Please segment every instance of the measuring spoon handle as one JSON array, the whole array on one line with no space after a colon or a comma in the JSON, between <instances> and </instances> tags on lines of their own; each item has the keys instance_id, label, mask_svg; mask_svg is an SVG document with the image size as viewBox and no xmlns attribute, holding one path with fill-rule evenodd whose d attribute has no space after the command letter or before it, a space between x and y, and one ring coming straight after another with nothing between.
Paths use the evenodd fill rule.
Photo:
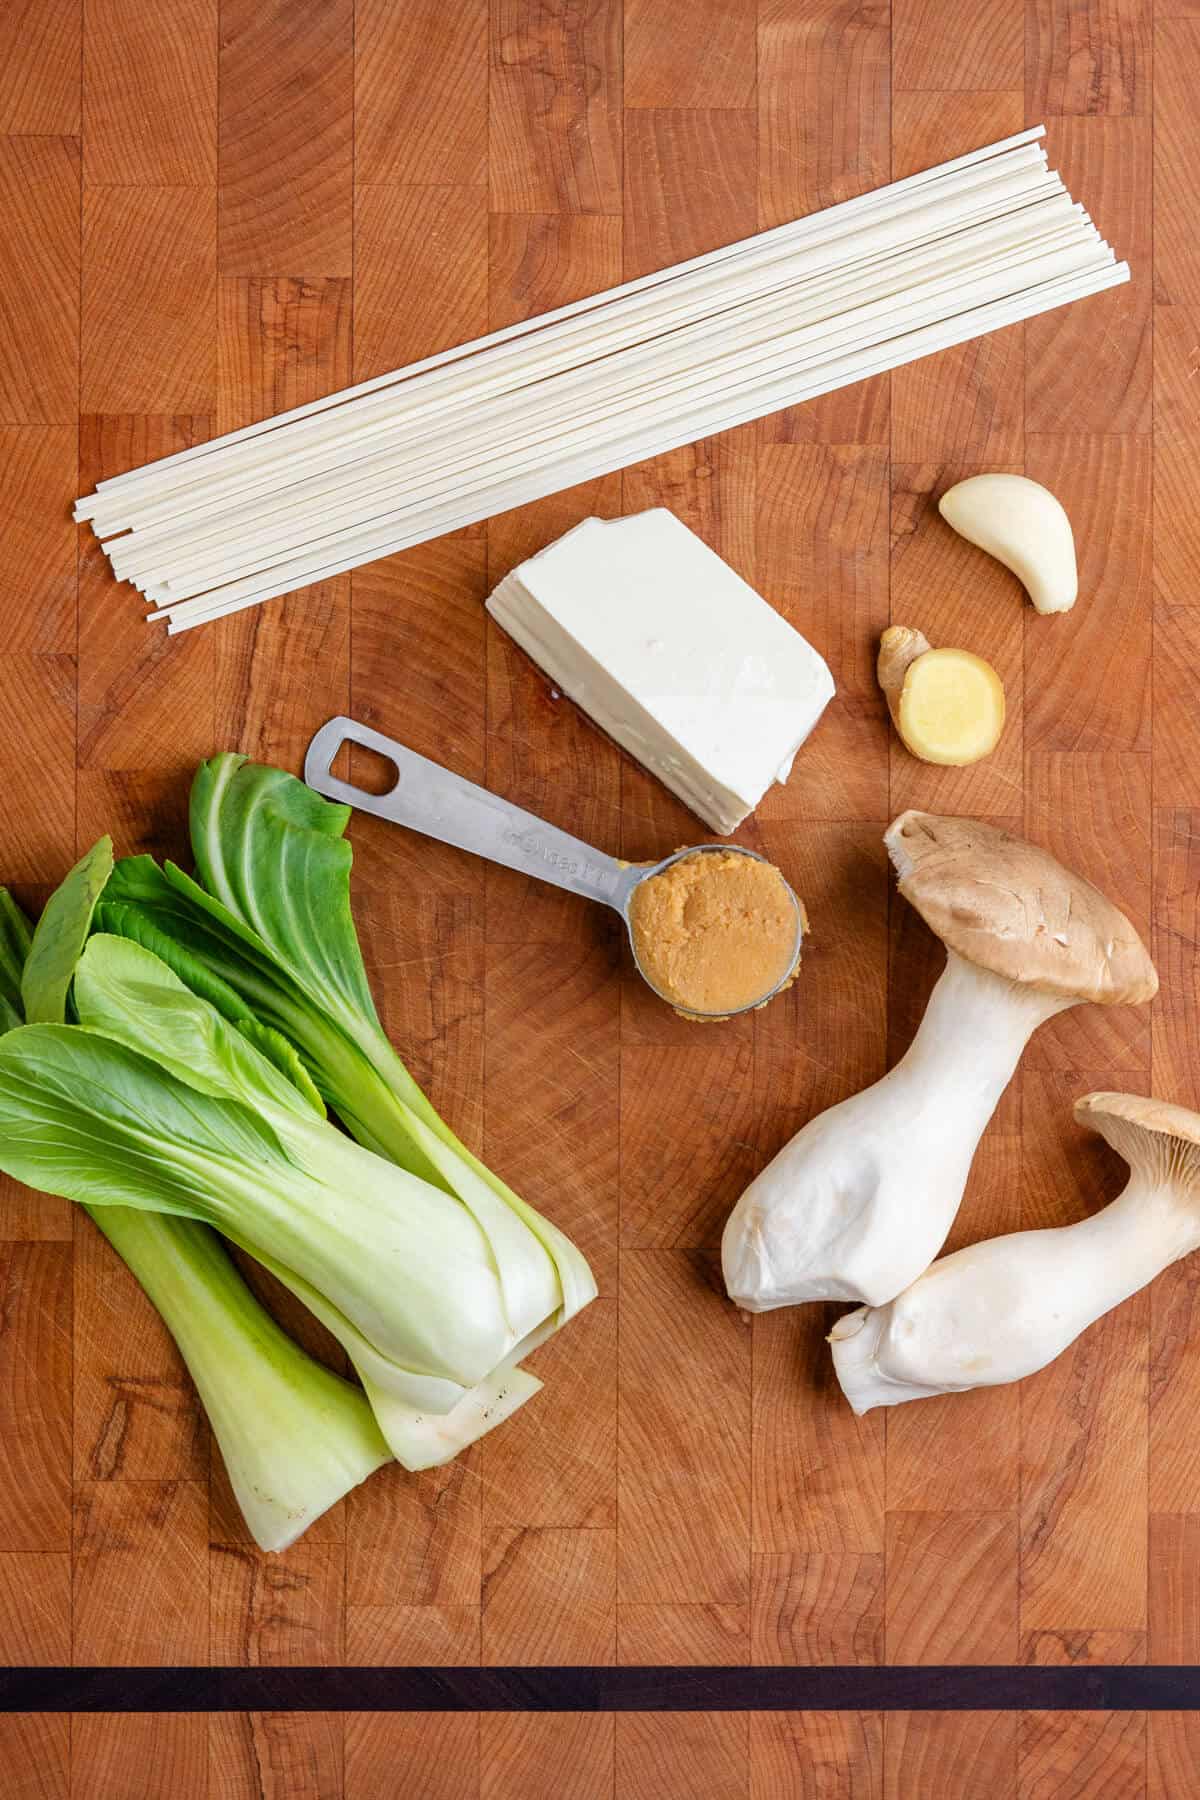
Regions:
<instances>
[{"instance_id":1,"label":"measuring spoon handle","mask_svg":"<svg viewBox=\"0 0 1200 1800\"><path fill-rule=\"evenodd\" d=\"M318 793L590 899L606 903L623 913L628 896L643 870L625 866L574 837L355 720L339 715L320 727L306 753L304 781ZM373 794L331 774L331 764L344 741L368 747L393 763L397 772L396 784L386 794Z\"/></svg>"}]
</instances>

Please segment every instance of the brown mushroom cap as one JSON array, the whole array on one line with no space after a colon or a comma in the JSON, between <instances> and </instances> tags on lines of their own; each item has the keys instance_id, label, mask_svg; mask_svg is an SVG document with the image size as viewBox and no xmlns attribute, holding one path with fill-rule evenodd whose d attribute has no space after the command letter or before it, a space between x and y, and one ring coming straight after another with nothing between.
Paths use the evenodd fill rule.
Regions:
<instances>
[{"instance_id":1,"label":"brown mushroom cap","mask_svg":"<svg viewBox=\"0 0 1200 1800\"><path fill-rule=\"evenodd\" d=\"M1074 1111L1078 1123L1099 1133L1133 1167L1188 1186L1200 1186L1200 1114L1156 1099L1125 1093L1093 1092L1076 1101Z\"/></svg>"},{"instance_id":2,"label":"brown mushroom cap","mask_svg":"<svg viewBox=\"0 0 1200 1800\"><path fill-rule=\"evenodd\" d=\"M1159 982L1149 955L1129 920L1088 881L1072 873L1041 848L978 820L909 811L898 816L885 834L885 843L899 877L899 889L948 948L968 961L1013 982L1032 986L1066 1000L1108 1004L1144 1002L1155 995Z\"/></svg>"}]
</instances>

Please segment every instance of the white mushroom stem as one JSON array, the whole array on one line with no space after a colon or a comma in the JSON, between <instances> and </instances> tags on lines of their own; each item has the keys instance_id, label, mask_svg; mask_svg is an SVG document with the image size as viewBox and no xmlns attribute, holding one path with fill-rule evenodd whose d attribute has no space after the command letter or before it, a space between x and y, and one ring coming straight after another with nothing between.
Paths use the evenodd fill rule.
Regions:
<instances>
[{"instance_id":1,"label":"white mushroom stem","mask_svg":"<svg viewBox=\"0 0 1200 1800\"><path fill-rule=\"evenodd\" d=\"M937 1262L886 1307L861 1308L838 1321L830 1338L838 1379L855 1413L934 1395L1017 1381L1050 1363L1091 1324L1149 1282L1167 1266L1200 1247L1200 1198L1185 1165L1196 1160L1196 1149L1170 1138L1144 1139L1123 1194L1097 1214L1067 1227L1023 1232L972 1245Z\"/></svg>"},{"instance_id":2,"label":"white mushroom stem","mask_svg":"<svg viewBox=\"0 0 1200 1800\"><path fill-rule=\"evenodd\" d=\"M723 1239L723 1271L730 1297L752 1312L806 1301L851 1299L880 1307L912 1282L938 1253L958 1209L975 1150L1033 1030L1075 1002L993 975L951 952L912 1044L902 1060L879 1082L810 1121L744 1191L728 1222Z\"/></svg>"}]
</instances>

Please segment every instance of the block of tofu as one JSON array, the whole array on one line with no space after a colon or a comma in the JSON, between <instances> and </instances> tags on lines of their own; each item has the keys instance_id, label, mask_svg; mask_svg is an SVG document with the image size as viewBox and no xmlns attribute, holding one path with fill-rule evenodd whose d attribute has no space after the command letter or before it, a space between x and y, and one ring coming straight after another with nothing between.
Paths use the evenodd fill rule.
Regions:
<instances>
[{"instance_id":1,"label":"block of tofu","mask_svg":"<svg viewBox=\"0 0 1200 1800\"><path fill-rule=\"evenodd\" d=\"M790 624L670 511L661 508L614 520L588 519L514 569L493 591L487 608L507 633L607 734L650 770L717 834L728 835L754 810L773 781L786 781L796 751L811 732L835 690L826 662Z\"/></svg>"}]
</instances>

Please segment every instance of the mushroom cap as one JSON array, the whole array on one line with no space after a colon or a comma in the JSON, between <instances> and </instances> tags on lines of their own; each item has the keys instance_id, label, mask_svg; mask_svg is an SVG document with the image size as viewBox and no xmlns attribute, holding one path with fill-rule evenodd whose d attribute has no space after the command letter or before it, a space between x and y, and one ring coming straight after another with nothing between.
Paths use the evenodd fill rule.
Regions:
<instances>
[{"instance_id":1,"label":"mushroom cap","mask_svg":"<svg viewBox=\"0 0 1200 1800\"><path fill-rule=\"evenodd\" d=\"M1156 1099L1126 1093L1092 1092L1076 1101L1074 1111L1078 1123L1099 1133L1134 1168L1152 1168L1160 1176L1193 1186L1200 1184L1200 1113Z\"/></svg>"},{"instance_id":2,"label":"mushroom cap","mask_svg":"<svg viewBox=\"0 0 1200 1800\"><path fill-rule=\"evenodd\" d=\"M1147 950L1126 916L1085 879L1070 872L1045 850L982 821L909 810L892 822L884 840L899 878L900 891L947 947L962 958L1011 982L1032 986L1065 1000L1109 1004L1145 1002L1157 992L1158 980Z\"/></svg>"}]
</instances>

